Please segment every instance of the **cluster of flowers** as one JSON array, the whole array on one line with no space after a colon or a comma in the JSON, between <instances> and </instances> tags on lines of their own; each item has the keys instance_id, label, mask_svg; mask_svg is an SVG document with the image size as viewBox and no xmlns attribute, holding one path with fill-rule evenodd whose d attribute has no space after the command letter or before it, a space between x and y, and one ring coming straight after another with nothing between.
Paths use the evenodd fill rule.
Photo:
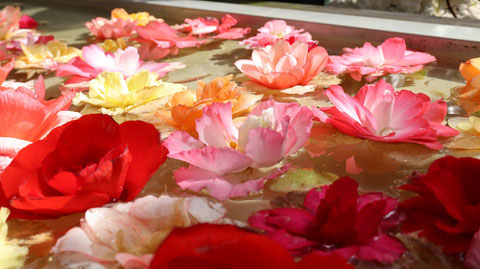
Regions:
<instances>
[{"instance_id":1,"label":"cluster of flowers","mask_svg":"<svg viewBox=\"0 0 480 269\"><path fill-rule=\"evenodd\" d=\"M480 132L477 118L451 120L451 128L443 125L448 105L442 100L432 102L428 96L405 90L395 91L392 85L379 78L391 73L409 73L417 71L436 59L429 54L407 50L403 38L390 38L376 48L367 42L362 48L345 49L342 56L331 56L303 29L297 30L279 19L267 22L257 35L240 42L253 50L251 59L238 60L234 65L252 81L237 86L231 75L216 78L209 83L198 81L196 92L181 84L164 82L158 78L186 66L182 63L143 62L175 53L181 48L197 46L211 39L240 39L249 32L250 28L233 28L238 22L228 14L220 21L214 18L185 19L185 24L172 27L145 12L130 14L121 9L112 10L112 19L97 18L86 24L93 35L105 42L76 49L56 41L43 42L33 31L28 32L37 40L24 41L14 38L20 27L19 9L6 6L0 15L0 35L4 32L5 47L19 43L23 54L8 54L0 70L0 181L0 215L0 261L16 266L23 263L27 250L7 241L6 218L47 219L85 211L80 227L73 228L58 240L52 252L56 261L65 267L88 266L101 268L119 264L126 268L185 268L201 265L206 268L243 268L247 267L284 268L349 268L359 259L392 264L407 250L392 231L399 226L404 234L419 231L419 236L444 247L445 253L466 253L465 265L475 268L480 266L480 222L477 218L479 205L475 176L480 167L478 159L446 157L434 162L426 174L414 173L403 189L414 192L418 195L402 202L381 193L359 193L356 181L344 176L328 186L312 188L306 195L302 207L264 210L251 215L246 224L229 219L226 208L219 201L261 192L265 182L286 172L290 166L288 157L298 152L309 139L314 121L322 122L347 135L387 143L415 143L438 151L444 147L442 139L469 132ZM269 100L261 102L263 96L251 90L272 90L290 94L302 94L317 88L313 81L322 72L349 74L353 79L373 82L362 87L354 97L348 96L340 86L331 86L323 92L333 106L308 108L295 103L285 103ZM174 171L175 181L181 189L206 193L211 197L147 196L135 199L167 157L190 164ZM56 76L67 77L67 86L56 99L45 100L45 85L41 76L32 83L5 81L11 70L34 67L57 71ZM468 82L460 97L478 90L479 62L474 59L459 67ZM236 227L244 225L262 231L264 235ZM460 148L467 142L453 141L448 147ZM67 111L73 103L81 113Z\"/></svg>"}]
</instances>

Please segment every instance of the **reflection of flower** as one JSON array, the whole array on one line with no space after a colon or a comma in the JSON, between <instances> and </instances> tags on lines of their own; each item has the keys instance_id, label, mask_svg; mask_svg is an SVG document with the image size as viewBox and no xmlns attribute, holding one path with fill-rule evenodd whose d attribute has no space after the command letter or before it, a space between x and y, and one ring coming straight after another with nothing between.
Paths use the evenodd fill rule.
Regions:
<instances>
[{"instance_id":1,"label":"reflection of flower","mask_svg":"<svg viewBox=\"0 0 480 269\"><path fill-rule=\"evenodd\" d=\"M167 151L162 145L158 131L150 124L139 121L129 121L119 125L108 116L97 114L84 116L55 129L42 140L34 142L20 151L3 173L1 181L2 193L5 197L14 217L29 218L44 218L55 217L78 212L82 212L90 208L100 206L118 200L129 201L134 199L153 174L166 159Z\"/></svg>"},{"instance_id":2,"label":"reflection of flower","mask_svg":"<svg viewBox=\"0 0 480 269\"><path fill-rule=\"evenodd\" d=\"M443 247L443 251L449 253L466 251L469 247L473 237L480 227L480 202L478 173L480 169L480 160L473 158L457 158L449 156L434 161L426 174L413 174L408 184L400 188L414 192L418 195L403 202L399 207L406 213L406 219L402 226L402 231L406 233L420 231L419 235Z\"/></svg>"},{"instance_id":3,"label":"reflection of flower","mask_svg":"<svg viewBox=\"0 0 480 269\"><path fill-rule=\"evenodd\" d=\"M232 80L232 75L222 77L218 77L214 79L208 84L202 81L198 81L198 87L196 92L187 90L175 93L171 98L166 107L168 110L157 111L153 117L141 118L149 122L154 122L161 132L170 132L174 130L179 130L184 131L194 136L197 136L195 129L195 121L202 116L202 109L206 106L216 102L232 102L232 115L234 118L249 112L253 105L262 98L262 95L256 95L249 93L243 88L238 86Z\"/></svg>"},{"instance_id":4,"label":"reflection of flower","mask_svg":"<svg viewBox=\"0 0 480 269\"><path fill-rule=\"evenodd\" d=\"M104 52L101 48L95 45L91 45L82 48L82 57L78 57L74 58L67 63L58 67L57 72L57 76L74 76L66 81L66 84L79 82L92 79L104 71L113 72L119 72L128 77L133 75L141 71L146 70L157 73L160 76L164 76L168 72L185 67L185 65L179 62L161 63L152 62L144 63L139 58L139 57L136 47L129 47L124 50L120 49L113 54Z\"/></svg>"},{"instance_id":5,"label":"reflection of flower","mask_svg":"<svg viewBox=\"0 0 480 269\"><path fill-rule=\"evenodd\" d=\"M363 75L369 83L379 77L392 73L412 73L423 69L423 65L435 61L435 57L427 53L415 52L406 49L405 39L396 37L385 40L382 44L377 47L372 46L369 42L365 43L362 48L344 48L344 54L340 56L330 56L330 60L327 66L326 71L334 74L349 73L353 79L360 81Z\"/></svg>"},{"instance_id":6,"label":"reflection of flower","mask_svg":"<svg viewBox=\"0 0 480 269\"><path fill-rule=\"evenodd\" d=\"M346 259L355 258L362 260L373 260L386 263L396 261L405 250L401 243L384 232L390 228L398 222L394 213L398 203L395 199L387 197L380 193L369 193L361 195L357 193L358 184L350 178L340 178L331 185L309 191L303 205L305 209L283 208L262 211L258 212L249 218L249 225L267 231L267 236L281 244L294 254L305 254L311 251L321 254L332 253L338 254Z\"/></svg>"},{"instance_id":7,"label":"reflection of flower","mask_svg":"<svg viewBox=\"0 0 480 269\"><path fill-rule=\"evenodd\" d=\"M138 114L155 111L159 106L162 107L167 102L167 98L175 93L187 89L184 85L172 83L168 83L158 80L158 74L147 71L141 71L126 79L120 72L103 72L94 79L90 81L90 87L87 93L78 92L72 102L74 105L83 106L81 112L83 114L100 113L109 115L119 122L137 119Z\"/></svg>"},{"instance_id":8,"label":"reflection of flower","mask_svg":"<svg viewBox=\"0 0 480 269\"><path fill-rule=\"evenodd\" d=\"M310 33L306 32L302 29L295 30L295 27L287 25L284 20L273 20L266 22L264 26L258 29L259 33L255 36L247 39L240 42L240 44L248 46L250 48L263 48L274 44L277 40L282 39L290 41L292 43L299 41L303 43L309 43L314 42Z\"/></svg>"},{"instance_id":9,"label":"reflection of flower","mask_svg":"<svg viewBox=\"0 0 480 269\"><path fill-rule=\"evenodd\" d=\"M446 145L447 148L458 149L480 149L480 118L473 115L467 118L465 117L458 117L450 118L448 121L449 126L459 131L461 135L457 137L451 142Z\"/></svg>"},{"instance_id":10,"label":"reflection of flower","mask_svg":"<svg viewBox=\"0 0 480 269\"><path fill-rule=\"evenodd\" d=\"M46 44L37 44L26 46L22 44L21 46L23 54L17 57L15 63L15 68L20 69L38 68L39 69L55 70L59 64L65 64L73 58L81 55L81 50L73 47L68 47L67 44L57 41L50 41Z\"/></svg>"},{"instance_id":11,"label":"reflection of flower","mask_svg":"<svg viewBox=\"0 0 480 269\"><path fill-rule=\"evenodd\" d=\"M459 69L463 77L467 82L465 87L458 89L458 94L459 104L468 112L466 113L471 113L480 110L480 57L471 59L464 63L460 64Z\"/></svg>"},{"instance_id":12,"label":"reflection of flower","mask_svg":"<svg viewBox=\"0 0 480 269\"><path fill-rule=\"evenodd\" d=\"M309 51L307 44L299 42L290 45L288 41L283 40L279 40L267 50L255 50L253 51L251 60L239 60L235 62L236 67L243 73L252 80L257 83L272 89L284 89L299 85L306 85L317 75L323 70L328 60L328 55L326 51L323 47L316 47Z\"/></svg>"},{"instance_id":13,"label":"reflection of flower","mask_svg":"<svg viewBox=\"0 0 480 269\"><path fill-rule=\"evenodd\" d=\"M217 34L211 38L228 39L238 39L243 37L250 32L250 28L231 28L237 24L237 20L227 13L222 19L221 24L215 17L211 17L192 19L185 19L186 24L180 26L180 30L188 33L193 35L197 35L201 37L208 37L205 35L212 34Z\"/></svg>"},{"instance_id":14,"label":"reflection of flower","mask_svg":"<svg viewBox=\"0 0 480 269\"><path fill-rule=\"evenodd\" d=\"M21 247L7 241L8 226L6 222L7 218L9 214L9 209L2 207L0 210L0 264L1 268L21 268L23 265L25 260L28 253L28 247Z\"/></svg>"},{"instance_id":15,"label":"reflection of flower","mask_svg":"<svg viewBox=\"0 0 480 269\"><path fill-rule=\"evenodd\" d=\"M132 202L116 204L112 207L92 208L85 212L85 217L81 221L80 227L74 227L58 240L52 251L55 259L62 267L71 268L78 268L77 266L89 264L90 268L117 264L121 264L125 268L147 268L152 258L156 248L164 239L173 228L190 226L199 223L220 223L229 220L224 217L226 209L220 204L201 197L190 197L180 198L163 195L159 197L149 196L139 198Z\"/></svg>"},{"instance_id":16,"label":"reflection of flower","mask_svg":"<svg viewBox=\"0 0 480 269\"><path fill-rule=\"evenodd\" d=\"M312 122L312 113L306 108L294 103L278 103L271 100L260 104L250 113L244 123L237 129L232 120L231 103L215 103L204 108L202 117L196 120L196 129L199 139L194 138L185 132L179 131L173 133L165 140L165 144L169 151L169 157L190 163L190 167L177 169L174 173L176 182L184 189L199 191L205 188L211 196L221 199L247 195L251 192L260 190L263 186L263 179L249 180L244 182L233 181L228 175L243 171L250 167L260 168L274 166L285 156L295 153L300 149L308 138Z\"/></svg>"},{"instance_id":17,"label":"reflection of flower","mask_svg":"<svg viewBox=\"0 0 480 269\"><path fill-rule=\"evenodd\" d=\"M135 24L140 26L144 26L145 25L149 22L155 20L163 23L163 19L156 18L148 13L149 12L128 13L122 8L116 8L112 10L111 14L111 18L113 19L117 19L130 20L135 21Z\"/></svg>"},{"instance_id":18,"label":"reflection of flower","mask_svg":"<svg viewBox=\"0 0 480 269\"><path fill-rule=\"evenodd\" d=\"M423 94L418 94L405 90L396 93L392 86L381 80L374 84L368 84L361 88L355 97L348 96L340 86L332 86L324 92L335 106L324 108L313 108L314 114L323 122L332 125L348 135L385 142L402 142L422 144L433 149L442 149L442 144L438 141L438 137L448 137L456 135L458 131L443 125L442 122L446 114L447 106L443 100L430 103L430 98Z\"/></svg>"},{"instance_id":19,"label":"reflection of flower","mask_svg":"<svg viewBox=\"0 0 480 269\"><path fill-rule=\"evenodd\" d=\"M192 227L180 229L175 229L165 240L157 250L149 268L169 268L173 269L188 268L230 268L238 269L243 268L273 268L296 269L319 268L353 269L346 261L337 256L330 255L326 256L314 255L310 255L300 262L295 264L292 258L285 249L278 244L264 236L240 229L231 225L200 224Z\"/></svg>"}]
</instances>

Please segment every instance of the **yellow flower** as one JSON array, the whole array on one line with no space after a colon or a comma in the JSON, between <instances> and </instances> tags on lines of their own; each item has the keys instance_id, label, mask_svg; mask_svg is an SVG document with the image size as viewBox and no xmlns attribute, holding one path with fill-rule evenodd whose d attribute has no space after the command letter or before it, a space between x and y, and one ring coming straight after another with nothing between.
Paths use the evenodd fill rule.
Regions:
<instances>
[{"instance_id":1,"label":"yellow flower","mask_svg":"<svg viewBox=\"0 0 480 269\"><path fill-rule=\"evenodd\" d=\"M113 53L120 49L124 50L127 46L127 45L124 39L122 38L118 38L115 40L111 39L107 39L102 43L100 43L96 44L106 52L111 52Z\"/></svg>"},{"instance_id":2,"label":"yellow flower","mask_svg":"<svg viewBox=\"0 0 480 269\"><path fill-rule=\"evenodd\" d=\"M453 141L446 145L447 148L458 149L480 149L480 118L473 115L467 118L465 117L458 117L450 118L448 121L449 126L456 129L460 132L460 135L456 137Z\"/></svg>"},{"instance_id":3,"label":"yellow flower","mask_svg":"<svg viewBox=\"0 0 480 269\"><path fill-rule=\"evenodd\" d=\"M13 269L22 267L24 263L26 256L28 253L28 247L21 247L7 241L8 226L6 220L10 212L7 208L2 207L0 210L0 269Z\"/></svg>"},{"instance_id":4,"label":"yellow flower","mask_svg":"<svg viewBox=\"0 0 480 269\"><path fill-rule=\"evenodd\" d=\"M82 107L81 114L100 113L109 115L119 122L138 119L138 115L155 111L166 104L169 96L187 89L184 85L172 83L168 83L158 80L158 74L148 71L142 71L126 79L120 72L103 72L94 79L90 81L88 94L78 93L73 99L72 104Z\"/></svg>"},{"instance_id":5,"label":"yellow flower","mask_svg":"<svg viewBox=\"0 0 480 269\"><path fill-rule=\"evenodd\" d=\"M23 54L16 58L15 64L15 68L20 69L31 68L46 69L50 70L55 69L58 64L65 64L73 58L79 56L83 53L79 49L72 47L68 47L67 44L59 41L50 41L46 44L36 44L29 46L21 45L22 50Z\"/></svg>"},{"instance_id":6,"label":"yellow flower","mask_svg":"<svg viewBox=\"0 0 480 269\"><path fill-rule=\"evenodd\" d=\"M147 25L149 21L156 20L163 23L163 19L156 18L152 16L147 12L141 12L128 14L123 8L115 8L117 9L113 9L111 13L111 17L112 19L117 18L126 20L129 19L136 21L136 25L141 26Z\"/></svg>"}]
</instances>

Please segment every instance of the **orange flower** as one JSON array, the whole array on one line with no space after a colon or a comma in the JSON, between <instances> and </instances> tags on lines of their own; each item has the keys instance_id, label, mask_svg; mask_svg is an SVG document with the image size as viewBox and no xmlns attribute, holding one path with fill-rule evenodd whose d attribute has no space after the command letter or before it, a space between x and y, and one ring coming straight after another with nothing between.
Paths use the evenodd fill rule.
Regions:
<instances>
[{"instance_id":1,"label":"orange flower","mask_svg":"<svg viewBox=\"0 0 480 269\"><path fill-rule=\"evenodd\" d=\"M254 104L262 98L262 95L256 95L246 92L245 88L237 86L235 82L231 81L233 75L229 75L224 77L218 77L214 79L208 84L202 81L198 81L198 87L196 91L189 90L175 93L166 105L166 109L159 111L152 116L146 116L145 120L154 123L159 128L162 133L169 133L176 130L181 130L187 132L196 137L195 124L195 120L202 116L202 108L216 102L232 102L232 111L233 117L238 117L248 113Z\"/></svg>"},{"instance_id":2,"label":"orange flower","mask_svg":"<svg viewBox=\"0 0 480 269\"><path fill-rule=\"evenodd\" d=\"M111 17L112 19L117 18L127 20L132 20L136 22L136 25L143 26L147 24L152 20L156 20L163 23L163 19L157 18L151 15L147 12L143 12L133 13L130 14L125 11L125 9L121 8L116 8L111 11Z\"/></svg>"},{"instance_id":3,"label":"orange flower","mask_svg":"<svg viewBox=\"0 0 480 269\"><path fill-rule=\"evenodd\" d=\"M459 104L465 109L467 113L471 113L480 110L480 57L471 59L464 63L460 64L459 69L463 77L467 82L466 86L457 90L458 94Z\"/></svg>"}]
</instances>

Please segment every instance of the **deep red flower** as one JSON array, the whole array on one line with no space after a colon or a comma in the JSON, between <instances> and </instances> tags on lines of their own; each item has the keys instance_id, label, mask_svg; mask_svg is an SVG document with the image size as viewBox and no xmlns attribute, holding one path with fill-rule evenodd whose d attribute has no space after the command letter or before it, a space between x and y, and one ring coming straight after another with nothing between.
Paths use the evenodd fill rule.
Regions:
<instances>
[{"instance_id":1,"label":"deep red flower","mask_svg":"<svg viewBox=\"0 0 480 269\"><path fill-rule=\"evenodd\" d=\"M30 218L43 218L56 217L67 214L81 212L93 207L98 207L117 200L129 201L136 197L146 183L157 169L166 159L167 151L162 144L158 131L150 124L138 121L128 121L119 125L109 116L98 114L91 114L66 124L53 130L42 140L33 143L21 150L2 174L1 182L1 190L4 196L0 206L6 206L11 209L13 217Z\"/></svg>"},{"instance_id":2,"label":"deep red flower","mask_svg":"<svg viewBox=\"0 0 480 269\"><path fill-rule=\"evenodd\" d=\"M399 207L406 214L406 218L401 230L406 233L420 231L419 236L424 237L436 244L443 246L443 251L448 253L466 251L469 247L473 237L480 227L480 160L473 158L457 158L449 156L434 161L426 174L413 173L409 183L400 188L412 191L419 195L404 201Z\"/></svg>"},{"instance_id":3,"label":"deep red flower","mask_svg":"<svg viewBox=\"0 0 480 269\"><path fill-rule=\"evenodd\" d=\"M240 229L232 225L201 224L187 228L176 228L158 248L150 265L150 269L179 269L183 268L208 269L222 269L226 268L233 269L258 268L267 269L291 269L330 268L349 269L354 267L347 264L345 260L337 256L318 257L319 255L307 256L303 262L295 264L289 253L280 245L264 236Z\"/></svg>"},{"instance_id":4,"label":"deep red flower","mask_svg":"<svg viewBox=\"0 0 480 269\"><path fill-rule=\"evenodd\" d=\"M370 193L361 195L357 193L358 184L352 179L345 177L339 179L331 185L309 191L303 205L306 209L284 208L261 211L250 217L249 222L251 226L265 230L268 236L286 247L291 253L301 255L312 251L319 254L334 253L339 255L346 259L355 258L362 260L374 260L386 263L396 261L405 250L401 243L384 232L397 224L397 216L394 211L398 204L397 200L387 197L380 193Z\"/></svg>"},{"instance_id":5,"label":"deep red flower","mask_svg":"<svg viewBox=\"0 0 480 269\"><path fill-rule=\"evenodd\" d=\"M38 26L38 24L36 20L35 20L31 17L27 15L22 15L20 19L19 24L20 29L36 29Z\"/></svg>"}]
</instances>

